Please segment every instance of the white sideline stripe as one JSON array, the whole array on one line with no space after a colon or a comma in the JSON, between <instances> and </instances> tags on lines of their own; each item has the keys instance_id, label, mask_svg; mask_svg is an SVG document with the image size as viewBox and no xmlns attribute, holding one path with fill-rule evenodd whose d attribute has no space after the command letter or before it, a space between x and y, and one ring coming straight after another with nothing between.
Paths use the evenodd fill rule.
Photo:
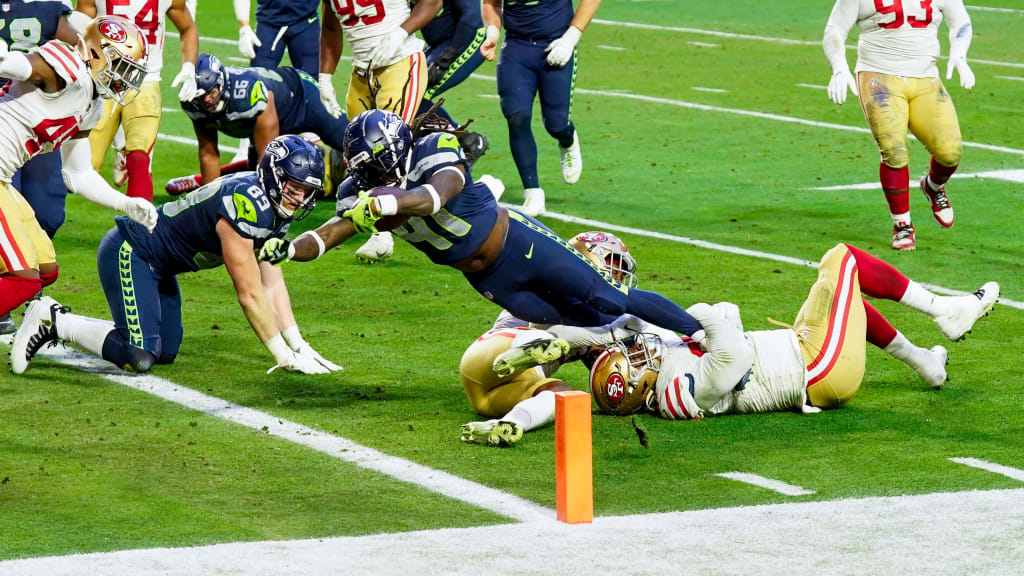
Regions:
<instances>
[{"instance_id":1,"label":"white sideline stripe","mask_svg":"<svg viewBox=\"0 0 1024 576\"><path fill-rule=\"evenodd\" d=\"M724 89L711 88L703 87L698 87L694 86L696 87L691 87L692 90L696 91L716 93L727 93L728 91Z\"/></svg>"},{"instance_id":2,"label":"white sideline stripe","mask_svg":"<svg viewBox=\"0 0 1024 576\"><path fill-rule=\"evenodd\" d=\"M162 133L158 133L158 139L166 140L167 141L194 147L198 148L198 143L195 139L166 134ZM218 144L218 149L222 152L226 151L237 154L243 150L236 146L232 146L223 144Z\"/></svg>"},{"instance_id":3,"label":"white sideline stripe","mask_svg":"<svg viewBox=\"0 0 1024 576\"><path fill-rule=\"evenodd\" d=\"M727 108L685 101L603 90L595 90L576 88L575 93L582 94L617 97L654 103L670 105L691 109L726 113L811 126L863 133L870 133L870 129L863 127L842 125L749 110ZM1024 149L1020 149L988 144L963 141L962 146L1015 154L1024 155ZM496 77L479 74L472 74L471 78L490 81L496 81ZM910 139L915 137L909 134Z\"/></svg>"},{"instance_id":4,"label":"white sideline stripe","mask_svg":"<svg viewBox=\"0 0 1024 576\"><path fill-rule=\"evenodd\" d=\"M696 41L688 41L687 44L692 45L697 47L716 48L721 46L719 44L702 42Z\"/></svg>"},{"instance_id":5,"label":"white sideline stripe","mask_svg":"<svg viewBox=\"0 0 1024 576\"><path fill-rule=\"evenodd\" d=\"M801 83L798 83L794 86L822 90L827 90L827 86L821 85Z\"/></svg>"},{"instance_id":6,"label":"white sideline stripe","mask_svg":"<svg viewBox=\"0 0 1024 576\"><path fill-rule=\"evenodd\" d=\"M751 473L735 472L729 472L725 473L718 473L714 475L732 480L753 485L777 492L790 496L799 496L815 494L815 491L805 489L801 487Z\"/></svg>"},{"instance_id":7,"label":"white sideline stripe","mask_svg":"<svg viewBox=\"0 0 1024 576\"><path fill-rule=\"evenodd\" d=\"M437 470L363 446L355 442L214 397L152 375L135 375L112 368L110 363L70 348L58 347L43 351L40 355L97 375L105 379L164 399L197 411L299 444L363 468L375 471L459 501L467 503L522 522L544 523L557 521L554 511L507 493Z\"/></svg>"},{"instance_id":8,"label":"white sideline stripe","mask_svg":"<svg viewBox=\"0 0 1024 576\"><path fill-rule=\"evenodd\" d=\"M179 108L174 108L162 107L161 110L164 113L174 113L181 112L183 111Z\"/></svg>"},{"instance_id":9,"label":"white sideline stripe","mask_svg":"<svg viewBox=\"0 0 1024 576\"><path fill-rule=\"evenodd\" d=\"M1005 8L979 6L967 5L966 8L970 10L983 11L1006 13L1024 14L1024 10Z\"/></svg>"},{"instance_id":10,"label":"white sideline stripe","mask_svg":"<svg viewBox=\"0 0 1024 576\"><path fill-rule=\"evenodd\" d=\"M1016 183L1024 183L1024 169L1019 169L1015 170L1006 170L986 171L974 173L959 174L955 174L951 177L955 179L980 178L987 178L998 179ZM865 183L819 187L805 188L808 190L829 191L838 190L862 190L881 189L881 184L877 181Z\"/></svg>"},{"instance_id":11,"label":"white sideline stripe","mask_svg":"<svg viewBox=\"0 0 1024 576\"><path fill-rule=\"evenodd\" d=\"M624 51L627 49L626 48L618 46L604 45L597 45L597 48L614 51Z\"/></svg>"},{"instance_id":12,"label":"white sideline stripe","mask_svg":"<svg viewBox=\"0 0 1024 576\"><path fill-rule=\"evenodd\" d=\"M981 469L1008 477L1019 481L1024 482L1024 470L998 464L974 458L966 458L950 457L950 461L971 467Z\"/></svg>"},{"instance_id":13,"label":"white sideline stripe","mask_svg":"<svg viewBox=\"0 0 1024 576\"><path fill-rule=\"evenodd\" d=\"M995 78L1000 79L1002 79L1014 81L1024 81L1024 77L996 75Z\"/></svg>"}]
</instances>

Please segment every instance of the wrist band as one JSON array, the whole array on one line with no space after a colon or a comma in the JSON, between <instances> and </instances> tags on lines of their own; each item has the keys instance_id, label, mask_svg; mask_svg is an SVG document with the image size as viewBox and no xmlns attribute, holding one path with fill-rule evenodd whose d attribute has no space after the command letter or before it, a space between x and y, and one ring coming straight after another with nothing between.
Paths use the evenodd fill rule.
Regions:
<instances>
[{"instance_id":1,"label":"wrist band","mask_svg":"<svg viewBox=\"0 0 1024 576\"><path fill-rule=\"evenodd\" d=\"M391 216L397 214L397 198L393 195L384 195L382 196L376 196L375 198L378 204L379 216Z\"/></svg>"},{"instance_id":2,"label":"wrist band","mask_svg":"<svg viewBox=\"0 0 1024 576\"><path fill-rule=\"evenodd\" d=\"M433 205L432 209L431 214L435 214L441 210L442 204L440 197L434 186L430 184L425 184L421 186L427 190L433 201Z\"/></svg>"},{"instance_id":3,"label":"wrist band","mask_svg":"<svg viewBox=\"0 0 1024 576\"><path fill-rule=\"evenodd\" d=\"M306 231L296 237L292 244L294 247L294 244L304 237L311 237L317 246L318 251L316 255L312 260L315 260L322 256L326 251L325 245L321 237L314 231Z\"/></svg>"}]
</instances>

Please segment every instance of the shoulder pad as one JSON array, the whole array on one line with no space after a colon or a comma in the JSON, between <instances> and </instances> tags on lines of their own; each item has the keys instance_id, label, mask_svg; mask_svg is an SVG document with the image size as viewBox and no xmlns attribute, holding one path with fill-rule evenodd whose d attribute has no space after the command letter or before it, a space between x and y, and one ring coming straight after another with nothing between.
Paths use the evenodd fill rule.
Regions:
<instances>
[{"instance_id":1,"label":"shoulder pad","mask_svg":"<svg viewBox=\"0 0 1024 576\"><path fill-rule=\"evenodd\" d=\"M33 50L41 57L54 69L55 73L69 84L77 82L80 77L88 74L85 65L71 46L59 40L52 40Z\"/></svg>"}]
</instances>

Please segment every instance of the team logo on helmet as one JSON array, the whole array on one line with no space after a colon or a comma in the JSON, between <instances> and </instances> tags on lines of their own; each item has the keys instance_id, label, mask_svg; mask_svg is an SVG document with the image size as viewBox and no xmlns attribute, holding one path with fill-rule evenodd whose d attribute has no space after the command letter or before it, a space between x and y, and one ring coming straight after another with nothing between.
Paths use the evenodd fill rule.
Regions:
<instances>
[{"instance_id":1,"label":"team logo on helmet","mask_svg":"<svg viewBox=\"0 0 1024 576\"><path fill-rule=\"evenodd\" d=\"M104 37L113 42L118 42L118 43L126 41L128 36L126 31L118 22L107 20L100 23L99 30Z\"/></svg>"},{"instance_id":2,"label":"team logo on helmet","mask_svg":"<svg viewBox=\"0 0 1024 576\"><path fill-rule=\"evenodd\" d=\"M606 391L609 402L615 404L619 404L623 399L625 395L626 389L625 381L621 375L617 373L613 373L607 378L606 385Z\"/></svg>"},{"instance_id":3,"label":"team logo on helmet","mask_svg":"<svg viewBox=\"0 0 1024 576\"><path fill-rule=\"evenodd\" d=\"M578 235L577 238L584 242L603 242L608 240L608 236L602 232L585 232Z\"/></svg>"}]
</instances>

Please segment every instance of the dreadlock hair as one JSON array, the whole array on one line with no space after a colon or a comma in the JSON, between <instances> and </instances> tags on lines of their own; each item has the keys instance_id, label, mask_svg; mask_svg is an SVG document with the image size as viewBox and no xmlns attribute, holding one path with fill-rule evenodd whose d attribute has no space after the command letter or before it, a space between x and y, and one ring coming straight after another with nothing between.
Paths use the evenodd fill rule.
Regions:
<instances>
[{"instance_id":1,"label":"dreadlock hair","mask_svg":"<svg viewBox=\"0 0 1024 576\"><path fill-rule=\"evenodd\" d=\"M460 126L454 126L446 119L435 111L445 103L444 98L440 98L425 112L417 116L410 122L409 127L412 132L414 141L424 136L438 132L443 132L451 134L457 137L461 137L468 132L467 128L474 120L469 118L466 123Z\"/></svg>"}]
</instances>

